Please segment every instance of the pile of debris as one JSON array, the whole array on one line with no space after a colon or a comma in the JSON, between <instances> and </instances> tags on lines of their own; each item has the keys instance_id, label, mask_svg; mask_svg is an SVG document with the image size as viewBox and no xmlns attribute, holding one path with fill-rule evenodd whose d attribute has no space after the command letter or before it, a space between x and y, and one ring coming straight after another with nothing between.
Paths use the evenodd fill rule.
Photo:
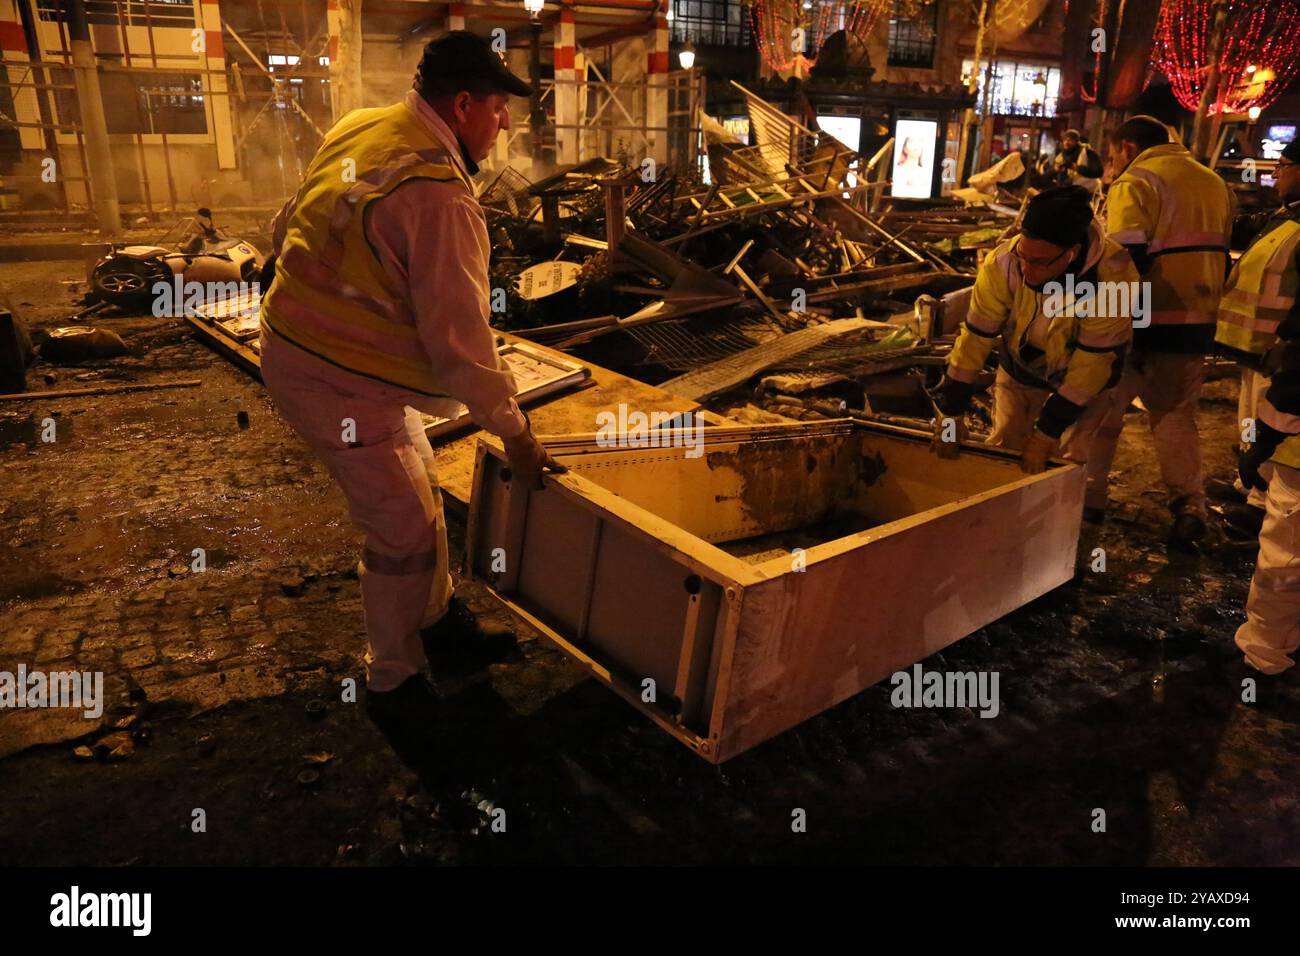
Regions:
<instances>
[{"instance_id":1,"label":"pile of debris","mask_svg":"<svg viewBox=\"0 0 1300 956\"><path fill-rule=\"evenodd\" d=\"M809 130L745 90L758 145L711 150L709 185L695 172L657 172L649 159L637 167L607 159L587 160L533 184L513 168L504 170L480 196L492 239L493 322L497 328L625 374L746 421L756 406L786 418L828 414L844 408L928 417L924 386L933 383L963 311L980 252L996 243L1014 223L1017 209L992 203L968 208L956 200L912 201L889 199L883 175L892 140L868 158L824 133Z\"/></svg>"},{"instance_id":2,"label":"pile of debris","mask_svg":"<svg viewBox=\"0 0 1300 956\"><path fill-rule=\"evenodd\" d=\"M586 363L617 371L743 423L827 417L853 411L917 421L932 414L926 389L936 383L954 332L962 321L980 254L1013 229L1019 212L994 188L991 197L921 201L891 197L886 174L892 139L868 157L823 132L811 130L741 87L758 144L710 142L707 174L700 170L656 170L653 161L599 158L564 168L535 183L507 167L480 194L493 249L490 273L492 323L498 330L568 354L571 364L557 364L557 356L502 341L503 357L528 383L533 397L578 383ZM251 294L185 311L197 333L256 375L259 295ZM461 426L458 420L426 422L431 433Z\"/></svg>"}]
</instances>

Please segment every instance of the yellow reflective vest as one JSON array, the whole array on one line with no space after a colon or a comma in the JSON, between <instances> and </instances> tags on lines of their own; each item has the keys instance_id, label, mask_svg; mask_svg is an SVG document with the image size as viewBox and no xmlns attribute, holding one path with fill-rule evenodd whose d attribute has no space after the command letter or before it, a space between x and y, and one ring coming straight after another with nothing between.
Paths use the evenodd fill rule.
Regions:
<instances>
[{"instance_id":1,"label":"yellow reflective vest","mask_svg":"<svg viewBox=\"0 0 1300 956\"><path fill-rule=\"evenodd\" d=\"M966 319L947 362L948 379L973 384L999 337L1002 344L998 355L1003 368L1020 383L1050 390L1080 408L1119 378L1122 356L1132 337L1133 295L1138 293L1139 276L1126 249L1101 235L1099 224L1092 224L1083 267L1070 285L1064 275L1059 281L1060 295L1050 282L1039 292L1024 283L1015 252L1020 236L1003 241L985 260L978 273ZM1085 283L1091 284L1093 291L1085 295ZM1031 338L1043 343L1034 347Z\"/></svg>"},{"instance_id":2,"label":"yellow reflective vest","mask_svg":"<svg viewBox=\"0 0 1300 956\"><path fill-rule=\"evenodd\" d=\"M1164 351L1208 352L1225 276L1235 200L1226 184L1216 173L1196 161L1183 145L1171 142L1143 150L1110 187L1106 202L1108 237L1124 246L1145 246L1150 260L1149 267L1137 256L1144 280L1151 283L1152 328L1138 331L1136 345Z\"/></svg>"},{"instance_id":3,"label":"yellow reflective vest","mask_svg":"<svg viewBox=\"0 0 1300 956\"><path fill-rule=\"evenodd\" d=\"M422 178L459 183L473 196L473 188L445 148L401 101L390 107L353 110L331 129L308 168L296 198L276 266L275 279L262 304L261 320L270 330L301 349L350 372L437 398L447 396L433 377L431 364L420 340L409 294L401 281L386 270L365 234L365 208L410 179Z\"/></svg>"},{"instance_id":4,"label":"yellow reflective vest","mask_svg":"<svg viewBox=\"0 0 1300 956\"><path fill-rule=\"evenodd\" d=\"M1259 368L1265 354L1278 340L1279 325L1296 311L1300 272L1300 203L1282 210L1276 219L1265 227L1238 260L1227 280L1218 315L1216 340L1222 352L1245 366ZM1294 468L1300 468L1300 436L1284 440L1271 459Z\"/></svg>"},{"instance_id":5,"label":"yellow reflective vest","mask_svg":"<svg viewBox=\"0 0 1300 956\"><path fill-rule=\"evenodd\" d=\"M1300 251L1300 204L1294 209L1289 209L1264 228L1239 259L1229 275L1220 304L1216 334L1216 340L1225 352L1249 365L1251 357L1262 356L1275 342L1279 324L1295 308L1297 296L1297 255Z\"/></svg>"}]
</instances>

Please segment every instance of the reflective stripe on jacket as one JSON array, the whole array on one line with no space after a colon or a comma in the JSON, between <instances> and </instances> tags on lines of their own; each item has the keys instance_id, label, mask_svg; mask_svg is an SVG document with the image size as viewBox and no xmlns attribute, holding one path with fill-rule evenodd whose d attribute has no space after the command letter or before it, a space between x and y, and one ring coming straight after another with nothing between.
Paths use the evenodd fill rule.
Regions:
<instances>
[{"instance_id":1,"label":"reflective stripe on jacket","mask_svg":"<svg viewBox=\"0 0 1300 956\"><path fill-rule=\"evenodd\" d=\"M1216 334L1216 341L1224 351L1245 364L1252 364L1251 357L1262 357L1275 342L1280 324L1296 307L1298 279L1297 258L1300 246L1300 209L1286 215L1261 232L1238 260L1228 278L1220 304Z\"/></svg>"},{"instance_id":2,"label":"reflective stripe on jacket","mask_svg":"<svg viewBox=\"0 0 1300 956\"><path fill-rule=\"evenodd\" d=\"M1151 283L1152 325L1212 325L1215 321L1225 276L1234 202L1228 187L1218 175L1200 163L1180 144L1170 143L1143 150L1111 186L1106 201L1109 238L1125 246L1145 246L1151 263L1142 276Z\"/></svg>"},{"instance_id":3,"label":"reflective stripe on jacket","mask_svg":"<svg viewBox=\"0 0 1300 956\"><path fill-rule=\"evenodd\" d=\"M403 102L389 107L352 111L330 130L306 173L294 203L276 269L276 278L262 306L262 321L284 339L330 363L360 375L439 398L447 394L434 379L430 361L421 342L406 285L384 267L364 232L367 207L410 179L420 178L459 183L473 196L473 188L448 153Z\"/></svg>"},{"instance_id":4,"label":"reflective stripe on jacket","mask_svg":"<svg viewBox=\"0 0 1300 956\"><path fill-rule=\"evenodd\" d=\"M1266 226L1242 255L1229 275L1220 307L1216 335L1219 351L1247 366L1259 368L1267 352L1279 343L1279 332L1284 339L1299 331L1298 323L1285 321L1290 317L1300 318L1297 312L1297 289L1300 270L1300 207L1282 210L1278 218ZM1271 384L1271 380L1260 388L1261 402L1254 412L1257 418L1283 430L1295 424L1294 417L1278 410L1263 398ZM1289 437L1276 449L1271 460L1300 470L1300 437Z\"/></svg>"}]
</instances>

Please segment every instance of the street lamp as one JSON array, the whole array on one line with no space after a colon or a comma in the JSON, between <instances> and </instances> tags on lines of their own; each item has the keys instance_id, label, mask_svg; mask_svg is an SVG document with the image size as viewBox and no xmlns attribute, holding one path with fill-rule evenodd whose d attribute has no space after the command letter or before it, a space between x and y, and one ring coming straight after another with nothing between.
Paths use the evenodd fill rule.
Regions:
<instances>
[{"instance_id":1,"label":"street lamp","mask_svg":"<svg viewBox=\"0 0 1300 956\"><path fill-rule=\"evenodd\" d=\"M688 41L679 52L679 61L680 65L683 70L689 70L693 67L696 57L696 52L692 42Z\"/></svg>"},{"instance_id":2,"label":"street lamp","mask_svg":"<svg viewBox=\"0 0 1300 956\"><path fill-rule=\"evenodd\" d=\"M532 92L530 98L530 113L529 120L532 158L536 164L542 161L543 140L543 132L545 124L545 113L541 105L540 81L541 77L541 59L540 46L542 26L539 16L545 5L545 0L523 0L524 9L529 13L531 34L529 75Z\"/></svg>"}]
</instances>

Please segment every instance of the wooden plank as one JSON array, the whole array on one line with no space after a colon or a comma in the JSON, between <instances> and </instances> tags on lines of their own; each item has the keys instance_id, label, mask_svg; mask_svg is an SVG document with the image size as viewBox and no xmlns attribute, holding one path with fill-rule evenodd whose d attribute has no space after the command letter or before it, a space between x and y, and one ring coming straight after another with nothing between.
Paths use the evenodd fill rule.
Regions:
<instances>
[{"instance_id":1,"label":"wooden plank","mask_svg":"<svg viewBox=\"0 0 1300 956\"><path fill-rule=\"evenodd\" d=\"M185 380L176 382L139 383L32 392L0 394L0 401L41 400L92 395L108 394L176 388L188 388L197 387L202 384L201 380Z\"/></svg>"}]
</instances>

